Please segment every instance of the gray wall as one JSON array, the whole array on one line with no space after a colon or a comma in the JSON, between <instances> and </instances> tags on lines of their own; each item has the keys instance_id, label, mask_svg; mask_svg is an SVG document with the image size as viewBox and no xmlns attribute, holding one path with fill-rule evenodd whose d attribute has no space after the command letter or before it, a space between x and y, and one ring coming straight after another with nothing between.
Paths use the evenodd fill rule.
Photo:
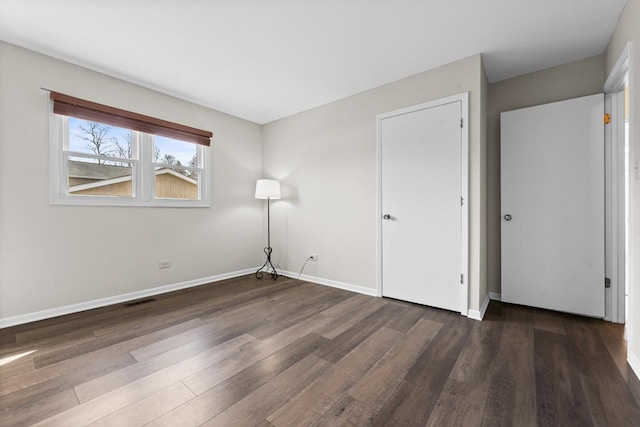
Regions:
<instances>
[{"instance_id":1,"label":"gray wall","mask_svg":"<svg viewBox=\"0 0 640 427\"><path fill-rule=\"evenodd\" d=\"M273 243L276 261L286 270L297 271L311 251L320 255L318 263L308 263L304 273L371 291L376 287L376 261L375 114L470 90L470 308L478 310L488 292L500 293L500 203L499 112L601 92L606 70L611 70L626 40L638 39L637 17L639 0L629 0L606 54L491 84L487 82L480 54L261 126L42 55L0 42L0 186L0 318L42 310L249 268L260 264L260 247L264 246L263 204L252 198L255 179L262 176L282 179L285 198L273 204ZM47 96L42 87L214 131L212 189L212 209L164 209L49 206L48 201L48 161ZM170 258L174 264L170 270L157 270L157 260ZM638 92L632 94L632 108L638 109ZM26 169L20 159L30 159Z\"/></svg>"},{"instance_id":2,"label":"gray wall","mask_svg":"<svg viewBox=\"0 0 640 427\"><path fill-rule=\"evenodd\" d=\"M262 204L253 198L255 180L260 177L262 169L261 129L258 125L168 96L12 45L0 42L0 227L0 319L217 275L254 267L260 262L260 249L263 243L263 225ZM212 156L212 208L170 208L49 206L48 117L48 94L42 87L109 105L213 131ZM173 268L158 270L158 260L172 259Z\"/></svg>"},{"instance_id":3,"label":"gray wall","mask_svg":"<svg viewBox=\"0 0 640 427\"><path fill-rule=\"evenodd\" d=\"M485 138L481 136L483 129L482 72L481 55L471 57L313 109L265 125L263 129L265 175L281 180L285 186L286 198L274 203L272 212L275 258L284 269L298 272L309 253L319 253L319 262L306 264L305 274L331 280L373 292L376 286L376 115L382 113L463 92L470 91L470 249L469 308L478 310L484 294L482 257L486 243L483 231L486 221L482 196L486 189L484 177Z\"/></svg>"}]
</instances>

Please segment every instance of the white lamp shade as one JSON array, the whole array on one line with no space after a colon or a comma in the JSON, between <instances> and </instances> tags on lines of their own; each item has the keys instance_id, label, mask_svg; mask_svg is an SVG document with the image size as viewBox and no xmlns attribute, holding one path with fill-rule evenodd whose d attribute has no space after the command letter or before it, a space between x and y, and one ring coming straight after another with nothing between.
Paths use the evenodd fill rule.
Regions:
<instances>
[{"instance_id":1,"label":"white lamp shade","mask_svg":"<svg viewBox=\"0 0 640 427\"><path fill-rule=\"evenodd\" d=\"M276 180L260 179L256 182L255 198L260 199L281 199L280 185L279 181Z\"/></svg>"}]
</instances>

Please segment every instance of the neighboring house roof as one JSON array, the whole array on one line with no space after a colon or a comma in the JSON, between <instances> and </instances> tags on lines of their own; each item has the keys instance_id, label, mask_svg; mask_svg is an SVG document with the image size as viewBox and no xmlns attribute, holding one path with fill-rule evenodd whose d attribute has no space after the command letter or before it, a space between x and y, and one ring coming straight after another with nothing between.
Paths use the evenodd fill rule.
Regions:
<instances>
[{"instance_id":1,"label":"neighboring house roof","mask_svg":"<svg viewBox=\"0 0 640 427\"><path fill-rule=\"evenodd\" d=\"M131 168L122 166L101 164L73 161L68 162L69 177L86 179L101 180L127 176L127 175L131 175Z\"/></svg>"},{"instance_id":2,"label":"neighboring house roof","mask_svg":"<svg viewBox=\"0 0 640 427\"><path fill-rule=\"evenodd\" d=\"M69 192L71 193L84 190L112 185L122 182L131 181L131 169L127 168L119 167L121 170L125 169L128 171L126 176L117 176L113 178L101 180L89 183L72 186L69 187ZM156 170L155 175L168 174L176 178L178 178L194 185L197 185L197 181L191 178L174 171L174 170L164 168L162 169ZM106 165L88 164L91 165L98 166L101 168Z\"/></svg>"}]
</instances>

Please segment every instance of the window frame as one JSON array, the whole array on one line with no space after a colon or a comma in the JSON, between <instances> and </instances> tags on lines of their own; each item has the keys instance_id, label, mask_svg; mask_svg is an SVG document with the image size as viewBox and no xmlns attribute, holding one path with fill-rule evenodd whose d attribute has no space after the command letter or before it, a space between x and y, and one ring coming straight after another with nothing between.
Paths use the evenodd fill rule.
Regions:
<instances>
[{"instance_id":1,"label":"window frame","mask_svg":"<svg viewBox=\"0 0 640 427\"><path fill-rule=\"evenodd\" d=\"M132 129L132 147L134 155L132 159L124 159L117 157L106 157L87 153L72 151L68 149L69 130L68 125L68 116L53 113L53 100L49 99L49 123L50 205L97 206L169 207L189 207L194 208L211 206L210 175L210 147L194 143L199 163L197 167L176 167L181 169L198 171L198 200L159 198L155 198L155 168L164 164L154 162L152 155L154 144L154 135L138 131ZM68 182L68 161L69 157L78 157L95 159L116 160L120 159L124 162L130 163L132 167L132 196L107 196L70 194Z\"/></svg>"}]
</instances>

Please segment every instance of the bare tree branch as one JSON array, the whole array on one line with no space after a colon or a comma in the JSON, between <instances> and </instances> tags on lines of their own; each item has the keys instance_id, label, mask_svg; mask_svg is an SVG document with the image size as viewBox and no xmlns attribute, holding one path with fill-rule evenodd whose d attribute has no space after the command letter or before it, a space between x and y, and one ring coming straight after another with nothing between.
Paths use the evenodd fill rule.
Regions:
<instances>
[{"instance_id":1,"label":"bare tree branch","mask_svg":"<svg viewBox=\"0 0 640 427\"><path fill-rule=\"evenodd\" d=\"M80 125L79 128L81 132L77 137L85 142L85 147L98 155L108 156L113 155L114 151L113 144L117 144L117 138L109 135L112 127L96 122L86 120L85 125ZM98 163L101 165L103 161L99 160Z\"/></svg>"},{"instance_id":2,"label":"bare tree branch","mask_svg":"<svg viewBox=\"0 0 640 427\"><path fill-rule=\"evenodd\" d=\"M133 158L131 138L131 133L126 133L124 136L125 146L122 146L116 138L115 143L115 149L117 153L118 157L129 159Z\"/></svg>"}]
</instances>

